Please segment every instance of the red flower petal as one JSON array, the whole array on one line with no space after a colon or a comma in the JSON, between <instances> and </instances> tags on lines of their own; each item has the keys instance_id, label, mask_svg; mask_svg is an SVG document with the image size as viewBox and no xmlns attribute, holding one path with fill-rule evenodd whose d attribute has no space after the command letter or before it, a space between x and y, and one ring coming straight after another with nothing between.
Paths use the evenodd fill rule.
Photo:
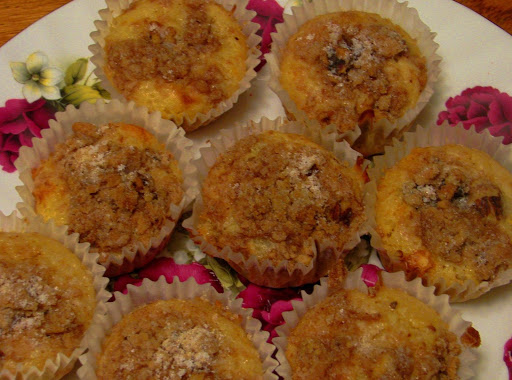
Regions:
<instances>
[{"instance_id":1,"label":"red flower petal","mask_svg":"<svg viewBox=\"0 0 512 380\"><path fill-rule=\"evenodd\" d=\"M509 95L505 93L500 93L496 98L500 105L504 116L507 120L512 122L512 97Z\"/></svg>"},{"instance_id":2,"label":"red flower petal","mask_svg":"<svg viewBox=\"0 0 512 380\"><path fill-rule=\"evenodd\" d=\"M46 102L44 99L40 99L36 102L30 103L25 99L10 99L6 101L5 107L0 107L0 125L8 121L11 121L19 117L22 113L26 112L33 111L42 107Z\"/></svg>"},{"instance_id":3,"label":"red flower petal","mask_svg":"<svg viewBox=\"0 0 512 380\"><path fill-rule=\"evenodd\" d=\"M13 173L17 170L13 164L14 160L10 157L13 156L15 160L17 158L17 154L5 151L1 151L0 154L0 165L2 165L3 170L9 173Z\"/></svg>"},{"instance_id":4,"label":"red flower petal","mask_svg":"<svg viewBox=\"0 0 512 380\"><path fill-rule=\"evenodd\" d=\"M507 120L506 119L502 111L501 105L497 99L494 99L490 104L489 108L488 117L491 124L494 125L500 124L505 122Z\"/></svg>"},{"instance_id":5,"label":"red flower petal","mask_svg":"<svg viewBox=\"0 0 512 380\"><path fill-rule=\"evenodd\" d=\"M27 124L23 118L20 118L13 120L0 124L0 133L5 134L18 134L22 132L27 129Z\"/></svg>"},{"instance_id":6,"label":"red flower petal","mask_svg":"<svg viewBox=\"0 0 512 380\"><path fill-rule=\"evenodd\" d=\"M14 152L18 152L20 147L20 143L18 137L18 135L7 135L7 136L3 143L2 149L3 151Z\"/></svg>"},{"instance_id":7,"label":"red flower petal","mask_svg":"<svg viewBox=\"0 0 512 380\"><path fill-rule=\"evenodd\" d=\"M475 129L478 133L480 132L487 127L491 125L487 117L483 116L484 117L479 117L468 120L462 122L464 128L469 130L472 125L476 126L475 127Z\"/></svg>"},{"instance_id":8,"label":"red flower petal","mask_svg":"<svg viewBox=\"0 0 512 380\"><path fill-rule=\"evenodd\" d=\"M467 111L467 119L470 119L481 116L486 116L487 114L487 108L477 102L471 101L469 107Z\"/></svg>"},{"instance_id":9,"label":"red flower petal","mask_svg":"<svg viewBox=\"0 0 512 380\"><path fill-rule=\"evenodd\" d=\"M372 264L364 264L360 266L364 269L362 273L361 278L368 287L374 287L377 283L379 280L379 273L382 269Z\"/></svg>"}]
</instances>

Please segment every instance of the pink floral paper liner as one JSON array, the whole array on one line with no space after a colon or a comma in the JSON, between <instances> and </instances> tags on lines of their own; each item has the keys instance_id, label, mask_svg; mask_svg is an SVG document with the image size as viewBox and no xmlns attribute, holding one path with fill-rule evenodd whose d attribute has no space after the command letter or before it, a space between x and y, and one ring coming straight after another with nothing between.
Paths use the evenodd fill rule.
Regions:
<instances>
[{"instance_id":1,"label":"pink floral paper liner","mask_svg":"<svg viewBox=\"0 0 512 380\"><path fill-rule=\"evenodd\" d=\"M403 116L393 122L383 119L374 124L373 129L377 128L384 131L383 135L379 135L377 143L382 139L398 135L409 128L411 124L428 102L434 92L434 86L439 76L441 58L436 52L439 46L434 40L436 33L432 33L427 25L422 22L416 9L407 6L407 2L401 3L394 0L379 0L371 1L349 0L315 0L311 2L305 0L302 7L292 7L293 15L284 14L284 22L276 25L277 33L272 33L272 51L265 56L270 68L269 87L278 95L285 109L295 117L318 129L322 128L318 121L310 119L305 113L297 107L280 83L280 62L288 40L307 21L318 15L341 11L355 10L378 14L383 17L402 27L417 43L427 62L427 82L415 106L407 111ZM338 134L336 126L332 124L324 128L328 133L335 133L342 139L346 140L352 145L361 134L360 127L356 125L353 130Z\"/></svg>"},{"instance_id":2,"label":"pink floral paper liner","mask_svg":"<svg viewBox=\"0 0 512 380\"><path fill-rule=\"evenodd\" d=\"M233 15L242 27L242 31L247 38L248 50L248 56L246 60L246 74L240 83L239 88L231 97L223 101L206 114L199 113L192 117L185 115L180 115L170 118L173 122L189 131L192 131L211 122L233 107L241 94L250 88L252 79L257 75L255 69L260 63L259 57L260 53L258 47L262 38L255 34L259 30L259 25L251 21L256 15L256 12L245 9L249 0L243 0L236 2L232 0L215 0L218 4L222 5L225 9L230 10L235 6L236 7ZM94 44L90 45L89 49L93 54L90 60L95 66L94 74L100 79L102 85L111 95L113 99L118 99L123 100L125 98L109 81L104 72L103 67L105 64L105 55L103 49L105 45L105 38L108 34L109 26L114 18L120 15L134 0L110 0L106 2L108 8L99 11L99 15L101 19L94 22L97 30L90 34Z\"/></svg>"},{"instance_id":3,"label":"pink floral paper liner","mask_svg":"<svg viewBox=\"0 0 512 380\"><path fill-rule=\"evenodd\" d=\"M512 146L506 146L502 144L502 137L493 137L487 129L477 134L473 125L468 131L460 124L452 127L445 121L439 126L423 127L418 125L415 132L406 132L402 142L394 138L392 146L386 146L384 155L374 157L374 167L367 169L370 179L366 201L369 212L369 228L371 236L371 246L378 251L385 251L380 235L376 232L375 208L377 189L377 183L387 169L393 166L410 152L414 147L440 146L448 144L459 144L486 152L495 160L512 173ZM512 281L512 268L499 274L497 278L492 282L485 281L478 284L471 280L467 280L462 284L449 285L444 279L436 283L425 277L426 285L436 287L438 293L449 295L451 302L462 302L476 298L496 287L507 284Z\"/></svg>"},{"instance_id":4,"label":"pink floral paper liner","mask_svg":"<svg viewBox=\"0 0 512 380\"><path fill-rule=\"evenodd\" d=\"M35 208L35 200L32 194L34 187L31 171L40 164L42 160L47 159L57 144L63 141L72 134L72 125L78 121L99 125L111 122L123 122L140 126L152 133L174 156L183 175L183 183L184 197L179 205L170 205L171 217L164 225L157 236L151 238L148 247L141 243L134 249L124 248L120 255L109 255L107 259L103 264L107 269L106 275L113 276L133 271L137 267L148 263L166 244L183 211L189 206L198 192L198 183L196 175L196 168L191 164L192 154L192 141L184 137L184 131L170 121L161 119L159 112L149 113L145 107L137 107L134 102L125 103L114 99L109 104L99 100L96 104L83 103L78 110L72 106L67 106L66 111L56 113L56 120L50 120L50 128L43 130L41 139L33 139L33 147L21 147L19 159L15 162L23 185L16 188L23 201L17 204L18 210L25 216L36 215Z\"/></svg>"},{"instance_id":5,"label":"pink floral paper liner","mask_svg":"<svg viewBox=\"0 0 512 380\"><path fill-rule=\"evenodd\" d=\"M418 277L412 281L407 281L403 272L391 273L381 271L382 284L388 287L400 289L423 302L438 312L442 319L448 324L449 330L457 336L463 352L459 355L460 363L458 374L461 380L469 379L475 376L472 366L476 363L477 357L473 349L461 344L461 337L472 324L462 318L461 313L450 306L448 296L444 295L438 296L434 294L435 287L424 287ZM276 357L280 364L275 372L285 379L290 379L291 370L285 355L287 344L287 337L307 311L329 296L329 289L328 278L322 278L320 285L315 286L313 293L309 295L302 291L303 302L292 301L293 310L283 313L285 324L276 328L279 336L272 341L278 349ZM366 294L368 288L362 277L363 267L348 274L343 289L356 289Z\"/></svg>"},{"instance_id":6,"label":"pink floral paper liner","mask_svg":"<svg viewBox=\"0 0 512 380\"><path fill-rule=\"evenodd\" d=\"M363 223L355 235L350 238L341 250L334 249L335 244L329 241L313 242L311 248L314 253L322 252L324 256L320 261L317 254L309 266L299 263L293 263L288 260L284 260L276 266L269 260L260 261L254 256L247 259L239 252L234 252L228 245L220 251L201 236L196 229L199 214L203 206L202 197L199 193L193 207L193 213L189 218L183 221L183 227L189 231L192 239L206 254L226 260L236 271L252 282L258 285L277 288L294 287L315 282L326 273L325 264L339 258L342 253L351 249L359 243L360 237L368 231L367 223ZM258 134L269 130L273 130L304 135L333 153L341 161L347 162L351 167L357 165L360 154L352 149L345 141L337 142L335 136L316 129L312 129L299 122L289 122L280 118L272 120L263 117L260 122L251 122L245 126L238 125L234 128L221 130L218 137L210 141L211 146L199 149L201 157L193 161L198 169L198 177L201 185L206 177L210 168L215 162L218 156L231 147L239 140L252 134ZM364 161L363 170L369 162Z\"/></svg>"},{"instance_id":7,"label":"pink floral paper liner","mask_svg":"<svg viewBox=\"0 0 512 380\"><path fill-rule=\"evenodd\" d=\"M94 321L106 312L106 304L111 295L106 289L109 280L103 276L105 268L98 264L98 254L89 252L88 244L78 243L78 234L68 235L66 227L56 226L51 222L45 223L40 216L24 219L20 219L14 212L7 216L0 212L0 231L9 232L35 232L58 241L71 251L91 273L93 284L96 294L96 308L91 323L91 327ZM18 371L14 374L5 369L0 369L0 379L16 380L53 379L60 378L72 370L77 359L88 347L88 342L93 331L88 327L78 347L74 350L70 356L60 353L53 359L47 359L44 366L41 370L34 366L24 372L19 364Z\"/></svg>"},{"instance_id":8,"label":"pink floral paper liner","mask_svg":"<svg viewBox=\"0 0 512 380\"><path fill-rule=\"evenodd\" d=\"M166 300L174 298L181 299L193 299L199 297L212 303L219 302L232 312L241 315L243 319L242 326L258 351L264 370L264 379L272 380L278 378L273 372L279 363L271 357L276 347L267 343L268 332L261 331L261 324L258 320L251 317L252 309L242 308L242 299L234 299L229 291L220 294L209 284L198 284L193 277L181 282L176 276L171 284L167 283L165 277L161 276L156 282L145 278L140 286L128 285L127 295L119 292L114 293L116 300L107 305L107 313L96 320L91 329L92 333L90 337L88 352L78 358L83 365L78 369L77 374L80 379L96 379L95 371L96 365L96 355L101 352L102 343L112 326L119 322L123 317L137 307L158 300Z\"/></svg>"}]
</instances>

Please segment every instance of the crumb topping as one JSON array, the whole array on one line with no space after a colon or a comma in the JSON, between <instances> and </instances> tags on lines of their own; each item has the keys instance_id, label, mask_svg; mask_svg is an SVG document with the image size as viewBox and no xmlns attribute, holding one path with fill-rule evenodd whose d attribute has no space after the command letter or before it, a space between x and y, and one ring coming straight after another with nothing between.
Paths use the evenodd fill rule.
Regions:
<instances>
[{"instance_id":1,"label":"crumb topping","mask_svg":"<svg viewBox=\"0 0 512 380\"><path fill-rule=\"evenodd\" d=\"M457 157L451 156L440 149L431 149L429 153L423 152L417 156L419 163L417 171L411 173L410 180L404 183L402 190L404 202L415 209L417 214L417 226L416 231L424 246L435 255L452 264L474 263L474 269L481 280L492 280L499 271L510 265L505 263L504 258L512 258L512 241L499 225L503 218L503 195L499 187L488 177L479 171L469 167Z\"/></svg>"},{"instance_id":2,"label":"crumb topping","mask_svg":"<svg viewBox=\"0 0 512 380\"><path fill-rule=\"evenodd\" d=\"M82 241L91 243L92 250L102 253L119 253L125 246L134 247L140 241L147 245L151 237L157 236L166 221L170 219L170 204L179 204L183 196L181 174L172 155L147 132L141 128L124 124L109 124L98 127L87 123L74 123L73 128L75 133L63 143L58 145L55 151L48 160L54 165L55 172L46 173L45 162L34 173L35 188L34 193L36 200L42 198L51 186L47 184L56 176L65 182L65 195L70 197L69 208L67 218L70 228L69 232L78 232ZM128 142L134 135L139 139L136 143L144 146L135 146Z\"/></svg>"},{"instance_id":3,"label":"crumb topping","mask_svg":"<svg viewBox=\"0 0 512 380\"><path fill-rule=\"evenodd\" d=\"M335 124L340 132L353 130L357 124L364 129L375 120L384 118L394 120L400 117L415 103L427 80L425 59L413 44L413 40L398 26L374 14L351 11L334 13L316 17L303 25L295 35L291 37L284 52L281 67L283 74L281 82L299 108L305 111L310 117L319 121L323 125ZM285 71L307 67L309 72L303 79ZM315 81L310 84L298 83L300 79Z\"/></svg>"},{"instance_id":4,"label":"crumb topping","mask_svg":"<svg viewBox=\"0 0 512 380\"><path fill-rule=\"evenodd\" d=\"M178 29L156 19L148 18L138 22L136 26L138 35L136 38L128 38L120 41L110 42L108 35L106 39L106 64L115 86L118 90L129 97L132 92L136 90L140 83L148 80L166 83L174 82L184 87L192 87L198 92L207 96L213 105L217 104L230 96L220 84L227 79L225 73L215 64L204 63L204 58L219 51L221 43L213 29L214 20L207 14L207 6L212 2L201 0L186 0L183 5L185 10L183 31ZM137 2L133 2L128 11L134 10L139 6ZM163 1L161 6L169 7L170 2Z\"/></svg>"},{"instance_id":5,"label":"crumb topping","mask_svg":"<svg viewBox=\"0 0 512 380\"><path fill-rule=\"evenodd\" d=\"M210 373L212 370L212 364L220 350L221 338L218 333L212 331L206 325L200 327L196 326L189 330L173 332L170 337L165 339L152 357L154 363L161 368L158 369L156 375L160 377L162 374L166 374L170 371L177 374L180 379L191 374L202 373Z\"/></svg>"},{"instance_id":6,"label":"crumb topping","mask_svg":"<svg viewBox=\"0 0 512 380\"><path fill-rule=\"evenodd\" d=\"M286 356L292 368L292 379L330 378L343 379L355 378L372 380L383 379L456 379L461 348L456 335L449 331L448 327L434 310L412 297L399 290L382 288L367 295L355 290L340 290L308 311L289 335Z\"/></svg>"},{"instance_id":7,"label":"crumb topping","mask_svg":"<svg viewBox=\"0 0 512 380\"><path fill-rule=\"evenodd\" d=\"M166 301L159 301L139 307L123 317L111 330L103 343L102 352L98 359L97 379L125 378L178 380L199 378L204 379L259 379L261 374L261 363L257 352L240 325L240 317L230 312L220 305L216 306L200 299L188 300L173 299Z\"/></svg>"},{"instance_id":8,"label":"crumb topping","mask_svg":"<svg viewBox=\"0 0 512 380\"><path fill-rule=\"evenodd\" d=\"M46 314L58 305L58 290L46 284L44 280L38 274L36 268L28 268L8 267L3 263L0 262L0 302L1 308L0 331L0 335L8 340L25 334L32 335L36 338L43 338L49 329L49 333L57 333L63 331L53 331L67 328L64 326L45 326ZM73 321L75 315L71 312L67 317L62 318L63 321L68 320L68 329Z\"/></svg>"},{"instance_id":9,"label":"crumb topping","mask_svg":"<svg viewBox=\"0 0 512 380\"><path fill-rule=\"evenodd\" d=\"M334 155L303 137L275 132L268 132L250 136L241 140L218 158L216 163L210 170L203 186L204 209L200 217L198 229L207 241L221 249L226 246L247 256L256 254L260 259L269 259L276 263L285 260L294 260L308 265L313 255L311 248L316 241L332 240L339 249L356 233L363 221L362 180L356 170L337 160Z\"/></svg>"},{"instance_id":10,"label":"crumb topping","mask_svg":"<svg viewBox=\"0 0 512 380\"><path fill-rule=\"evenodd\" d=\"M91 321L95 306L95 295L91 275L74 255L59 243L34 233L0 232L0 369L15 371L17 367L28 368L32 366L42 369L47 359L55 360L59 352L68 356L78 347L83 336ZM66 267L65 273L58 268Z\"/></svg>"}]
</instances>

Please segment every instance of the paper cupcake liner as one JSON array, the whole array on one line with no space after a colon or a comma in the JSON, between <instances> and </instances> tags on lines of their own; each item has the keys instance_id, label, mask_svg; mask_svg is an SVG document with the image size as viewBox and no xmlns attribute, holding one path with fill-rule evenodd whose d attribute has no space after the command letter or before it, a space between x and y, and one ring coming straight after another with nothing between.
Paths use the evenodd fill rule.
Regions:
<instances>
[{"instance_id":1,"label":"paper cupcake liner","mask_svg":"<svg viewBox=\"0 0 512 380\"><path fill-rule=\"evenodd\" d=\"M423 286L419 278L408 282L405 278L404 273L390 273L384 271L380 273L381 284L391 288L401 289L429 306L438 312L443 321L447 323L449 330L455 334L463 352L459 355L460 363L458 375L461 380L469 379L475 376L473 368L477 358L473 348L463 343L471 332L472 324L462 319L461 313L450 307L447 295L436 296L434 292L435 288ZM314 291L309 295L302 290L302 301L292 301L293 310L282 314L286 323L275 329L279 336L272 340L278 349L276 357L280 364L275 372L285 379L291 379L291 369L285 355L287 344L287 338L291 332L297 325L299 321L309 310L329 296L330 292L327 278L322 278L320 285L315 286ZM354 272L350 272L345 281L344 289L357 289L366 294L368 288L361 278L362 267Z\"/></svg>"},{"instance_id":2,"label":"paper cupcake liner","mask_svg":"<svg viewBox=\"0 0 512 380\"><path fill-rule=\"evenodd\" d=\"M262 38L255 34L259 30L259 25L251 21L256 16L256 12L247 10L246 7L250 0L243 0L239 1L231 0L214 0L219 4L223 6L226 10L231 10L235 7L233 15L241 26L243 34L247 37L248 52L248 56L245 62L246 66L246 72L244 77L240 82L238 90L229 98L221 102L208 112L204 114L199 113L192 117L185 115L176 116L171 118L172 121L189 132L193 131L212 122L225 112L231 109L238 100L240 95L250 88L252 79L256 77L255 67L260 63L259 57L261 53L258 48ZM105 65L105 54L104 50L106 37L113 19L121 14L134 0L111 0L107 2L107 8L99 11L100 20L95 20L96 31L89 34L95 43L89 46L89 49L93 54L90 60L95 66L94 74L100 79L102 85L111 95L113 99L118 99L122 100L126 98L110 83L103 69Z\"/></svg>"},{"instance_id":3,"label":"paper cupcake liner","mask_svg":"<svg viewBox=\"0 0 512 380\"><path fill-rule=\"evenodd\" d=\"M334 124L322 127L318 121L310 119L305 113L297 107L280 83L280 63L289 38L294 35L305 22L319 15L336 12L354 10L377 14L403 28L416 42L426 60L427 74L427 82L415 106L407 111L404 115L393 122L386 119L379 120L373 124L372 130L380 132L366 136L368 143L380 148L373 152L364 153L367 155L381 153L385 144L395 137L399 137L408 129L414 120L430 99L434 91L434 86L439 76L441 57L435 53L439 46L434 40L435 34L421 20L416 9L407 6L407 2L401 3L394 0L379 0L371 1L349 0L315 0L311 2L304 1L302 7L292 7L293 15L284 14L284 23L276 25L277 32L272 34L272 51L265 56L270 68L269 86L278 96L282 102L285 109L292 118L303 121L315 128L323 128L330 133L336 133L340 139L348 141L352 146L361 135L360 127L355 125L353 130L339 134Z\"/></svg>"},{"instance_id":4,"label":"paper cupcake liner","mask_svg":"<svg viewBox=\"0 0 512 380\"><path fill-rule=\"evenodd\" d=\"M83 103L79 110L69 105L64 112L56 112L56 120L50 120L50 128L43 130L41 139L33 139L33 147L21 147L19 157L15 163L23 185L16 188L23 201L17 205L20 212L25 216L35 215L35 200L32 193L34 186L31 172L55 150L56 145L60 143L73 134L72 125L78 121L101 125L110 122L123 122L140 126L152 133L174 156L183 175L183 184L184 196L180 204L170 206L171 218L164 225L156 237L151 238L148 247L139 242L137 247L132 249L124 248L120 255L110 255L105 262L101 262L107 269L106 276L114 276L132 271L148 262L163 249L183 211L189 206L199 190L195 167L191 163L193 142L184 136L184 132L169 121L161 119L159 112L149 113L145 107L137 107L134 102L126 103L114 100L109 103L99 101L95 104Z\"/></svg>"},{"instance_id":5,"label":"paper cupcake liner","mask_svg":"<svg viewBox=\"0 0 512 380\"><path fill-rule=\"evenodd\" d=\"M213 304L219 302L231 312L242 316L242 328L247 332L248 336L258 351L264 369L264 378L269 380L279 378L273 373L278 363L272 356L276 348L267 342L269 333L261 330L261 323L256 319L252 318L252 309L242 308L242 299L235 299L230 292L219 293L209 284L198 285L194 279L190 278L181 283L176 276L172 283L168 284L162 275L156 282L145 279L140 287L128 285L128 294L123 294L116 291L115 296L116 300L107 305L108 313L97 319L91 329L93 333L89 340L89 351L79 358L82 365L76 372L80 379L96 379L97 355L102 351L102 343L112 327L116 324L126 315L139 306L147 304L158 300L203 298Z\"/></svg>"},{"instance_id":6,"label":"paper cupcake liner","mask_svg":"<svg viewBox=\"0 0 512 380\"><path fill-rule=\"evenodd\" d=\"M43 222L42 218L38 216L26 219L19 219L14 211L9 217L0 212L0 231L7 232L36 232L42 235L53 239L61 243L78 257L82 263L91 273L93 280L93 285L96 295L96 306L90 327L86 331L78 347L68 356L60 352L55 358L46 360L44 367L40 368L32 367L27 370L23 370L22 366L18 365L17 373L12 373L6 369L0 370L0 378L9 380L20 379L26 380L41 379L58 379L62 377L72 370L78 357L88 348L88 343L91 338L91 327L96 319L106 312L106 303L111 295L106 289L109 280L103 276L105 268L97 263L98 254L89 252L88 244L78 243L78 234L68 235L65 227L59 226L55 226L52 222L48 223Z\"/></svg>"},{"instance_id":7,"label":"paper cupcake liner","mask_svg":"<svg viewBox=\"0 0 512 380\"><path fill-rule=\"evenodd\" d=\"M192 215L181 224L190 232L192 240L208 255L224 259L239 273L252 282L258 285L278 288L299 286L303 284L316 282L320 277L324 276L329 268L343 253L347 252L359 243L360 237L368 231L366 223L361 226L357 232L345 245L342 249L335 249L335 244L329 241L312 242L311 250L316 254L310 265L306 266L300 263L293 263L285 259L276 266L269 260L260 261L254 256L247 259L239 252L235 252L228 246L221 250L208 243L197 231L197 227L199 215L203 208L203 201L200 193L194 204ZM341 161L347 162L352 168L357 165L360 154L350 148L346 142L337 142L334 134L327 134L320 130L310 129L298 122L285 122L280 118L273 120L263 118L259 123L252 122L244 126L221 130L218 137L211 141L211 146L200 149L201 157L194 162L198 169L199 180L202 184L208 173L209 169L213 166L218 156L234 145L238 141L250 135L272 130L303 135L330 151ZM367 164L367 160L362 164L364 169Z\"/></svg>"},{"instance_id":8,"label":"paper cupcake liner","mask_svg":"<svg viewBox=\"0 0 512 380\"><path fill-rule=\"evenodd\" d=\"M415 132L405 132L402 143L395 139L393 145L386 147L385 154L374 158L374 166L368 170L370 180L366 199L371 237L371 245L380 253L381 261L386 261L386 255L382 240L376 229L376 223L375 208L377 192L377 183L383 176L386 170L393 166L404 157L410 153L412 149L417 147L440 146L450 144L458 144L486 152L495 160L512 173L512 161L511 146L502 145L503 137L494 137L486 130L478 134L473 126L468 131L460 124L454 127L445 122L440 126L433 126L429 128L418 126ZM512 281L512 268L499 274L492 282L484 281L478 284L471 280L467 280L462 284L448 284L443 278L439 281L434 281L428 278L423 279L426 286L435 286L438 294L448 294L451 302L461 302L476 298L495 287L507 284ZM387 265L388 270L401 270L392 266Z\"/></svg>"}]
</instances>

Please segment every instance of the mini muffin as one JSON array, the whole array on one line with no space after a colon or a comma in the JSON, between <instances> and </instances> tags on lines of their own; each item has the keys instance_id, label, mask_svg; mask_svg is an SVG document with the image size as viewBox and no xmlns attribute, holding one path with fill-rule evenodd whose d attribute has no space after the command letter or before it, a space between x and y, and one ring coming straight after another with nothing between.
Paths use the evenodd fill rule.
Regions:
<instances>
[{"instance_id":1,"label":"mini muffin","mask_svg":"<svg viewBox=\"0 0 512 380\"><path fill-rule=\"evenodd\" d=\"M219 156L209 170L202 187L202 205L197 212L197 234L213 247L214 252L207 249L206 253L226 259L234 268L251 281L260 285L275 287L295 286L307 282L314 282L327 272L334 259L350 247L365 221L363 198L363 178L360 167L340 160L331 152L304 136L272 130L245 136ZM283 265L287 268L288 275L271 276L268 272L258 273L250 269L250 265L236 263L232 255L226 254L226 249L243 256L243 261L260 263L271 271ZM290 273L301 267L301 278L296 278Z\"/></svg>"},{"instance_id":2,"label":"mini muffin","mask_svg":"<svg viewBox=\"0 0 512 380\"><path fill-rule=\"evenodd\" d=\"M236 7L225 9L223 5L213 0L136 0L121 6L121 11L117 14L116 7L111 4L110 8L114 15L103 34L100 69L114 90L114 96L118 93L124 98L147 107L152 111L161 111L162 117L172 120L187 131L191 131L210 122L225 110L229 109L236 100L231 98L239 93L247 71L251 71L257 62L257 58L247 59L253 54L249 50L248 35L235 15ZM248 88L249 77L243 85ZM225 104L230 99L232 104ZM249 69L246 64L253 65Z\"/></svg>"},{"instance_id":3,"label":"mini muffin","mask_svg":"<svg viewBox=\"0 0 512 380\"><path fill-rule=\"evenodd\" d=\"M381 140L379 146L374 145L377 136L377 140L384 138L383 131L373 127L380 120L386 119L393 122L403 116L406 111L414 107L427 81L426 61L413 40L402 28L375 14L356 11L346 11L317 16L303 25L295 35L290 38L284 51L281 63L281 84L297 107L311 119L317 120L323 128L333 123L340 134L360 126L363 135L352 146L366 156L383 151L384 141Z\"/></svg>"},{"instance_id":4,"label":"mini muffin","mask_svg":"<svg viewBox=\"0 0 512 380\"><path fill-rule=\"evenodd\" d=\"M69 232L80 233L80 241L91 243L91 251L100 253L100 262L109 269L111 261L121 265L127 252L136 252L145 247L149 249L157 238L161 242L143 257L132 259L132 267L142 265L151 259L165 243L175 222L172 216L172 207L181 204L184 196L182 174L174 157L151 133L141 127L124 123L110 123L98 126L88 123L78 122L72 125L73 134L57 146L48 158L31 170L34 186L32 193L35 200L35 212L43 216L45 220L53 219L57 224L69 226Z\"/></svg>"},{"instance_id":5,"label":"mini muffin","mask_svg":"<svg viewBox=\"0 0 512 380\"><path fill-rule=\"evenodd\" d=\"M285 17L285 22L277 26L277 33L273 35L273 50L266 57L271 69L270 87L279 96L289 117L304 121L317 128L337 133L338 138L348 141L354 149L366 156L382 153L393 137L400 137L432 96L434 84L439 74L440 57L435 52L439 46L433 41L434 35L420 19L416 10L394 0L377 0L369 2L355 2L348 0L314 0L292 9L293 15Z\"/></svg>"},{"instance_id":6,"label":"mini muffin","mask_svg":"<svg viewBox=\"0 0 512 380\"><path fill-rule=\"evenodd\" d=\"M123 317L121 321L114 326L103 342L102 351L98 356L96 374L98 379L128 378L141 379L193 378L202 379L214 378L227 379L263 379L263 368L257 351L241 326L241 317L207 301L196 298L192 300L169 299L165 301L161 300L138 308Z\"/></svg>"},{"instance_id":7,"label":"mini muffin","mask_svg":"<svg viewBox=\"0 0 512 380\"><path fill-rule=\"evenodd\" d=\"M163 276L157 281L144 280L140 286L129 286L127 294L115 293L116 300L108 305L108 313L97 319L92 329L96 332L89 351L79 358L82 365L77 372L80 379L248 379L278 380L273 373L278 362L271 357L276 348L267 342L269 334L261 330L261 322L251 317L252 310L242 308L242 299L237 299L228 291L219 294L210 284L199 285L192 277L183 283L176 279L169 285Z\"/></svg>"},{"instance_id":8,"label":"mini muffin","mask_svg":"<svg viewBox=\"0 0 512 380\"><path fill-rule=\"evenodd\" d=\"M277 371L282 377L290 379L311 379L315 378L330 379L462 379L471 377L470 363L475 359L469 348L480 346L479 333L449 307L446 297L435 297L430 289L424 288L419 280L408 284L400 274L384 274L375 287L367 287L361 280L361 270L350 274L345 287L329 291L326 282L316 288L311 296L306 296L303 303L295 303L295 310L285 314L286 324L278 329L280 338L274 339L279 350L277 356L281 364Z\"/></svg>"},{"instance_id":9,"label":"mini muffin","mask_svg":"<svg viewBox=\"0 0 512 380\"><path fill-rule=\"evenodd\" d=\"M33 372L34 367L47 378L59 379L72 369L73 363L85 348L79 349L85 333L92 321L96 306L96 291L92 274L75 254L58 241L34 232L4 232L0 233L0 378L7 371L18 375ZM55 371L48 367L47 360L56 363ZM69 357L75 357L69 364Z\"/></svg>"},{"instance_id":10,"label":"mini muffin","mask_svg":"<svg viewBox=\"0 0 512 380\"><path fill-rule=\"evenodd\" d=\"M376 229L382 241L379 251L384 267L391 271L404 270L408 278L421 277L425 285L435 285L439 291L449 294L453 301L460 301L475 297L490 289L512 265L512 231L510 223L512 215L512 174L485 152L460 145L447 145L416 148L387 170L378 182L375 210ZM489 284L487 288L473 293L483 283ZM469 294L458 294L469 287Z\"/></svg>"}]
</instances>

